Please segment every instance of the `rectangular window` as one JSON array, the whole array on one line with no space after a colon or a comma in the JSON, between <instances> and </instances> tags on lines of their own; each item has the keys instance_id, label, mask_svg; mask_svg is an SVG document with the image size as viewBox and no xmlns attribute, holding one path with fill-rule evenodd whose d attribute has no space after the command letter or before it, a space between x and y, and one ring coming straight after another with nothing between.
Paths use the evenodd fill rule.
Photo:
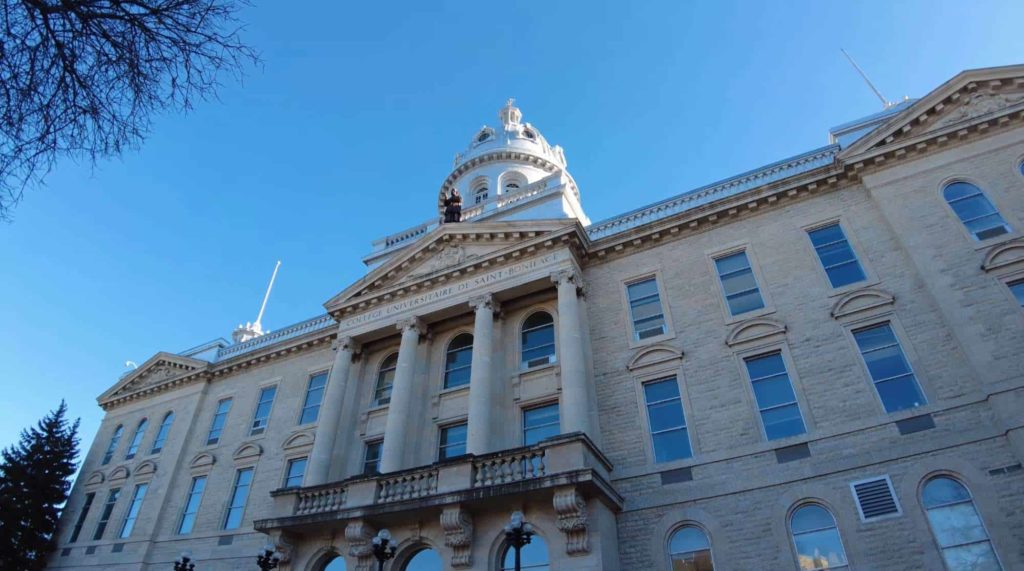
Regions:
<instances>
[{"instance_id":1,"label":"rectangular window","mask_svg":"<svg viewBox=\"0 0 1024 571\"><path fill-rule=\"evenodd\" d=\"M560 424L558 403L542 406L525 410L523 418L523 437L524 445L533 445L547 438L560 434Z\"/></svg>"},{"instance_id":2,"label":"rectangular window","mask_svg":"<svg viewBox=\"0 0 1024 571\"><path fill-rule=\"evenodd\" d=\"M299 424L303 424L312 423L317 421L321 403L328 377L328 372L323 372L314 375L310 378L307 389L303 407L300 417Z\"/></svg>"},{"instance_id":3,"label":"rectangular window","mask_svg":"<svg viewBox=\"0 0 1024 571\"><path fill-rule=\"evenodd\" d=\"M250 435L255 435L262 434L265 430L268 424L270 414L276 394L276 386L262 388L260 395L258 404L254 412L254 416L250 430Z\"/></svg>"},{"instance_id":4,"label":"rectangular window","mask_svg":"<svg viewBox=\"0 0 1024 571\"><path fill-rule=\"evenodd\" d=\"M627 295L629 300L630 312L633 327L634 339L640 340L665 334L667 330L656 278L651 278L627 285Z\"/></svg>"},{"instance_id":5,"label":"rectangular window","mask_svg":"<svg viewBox=\"0 0 1024 571\"><path fill-rule=\"evenodd\" d=\"M1015 298L1019 305L1024 306L1024 280L1018 280L1020 281L1013 282L1008 285Z\"/></svg>"},{"instance_id":6,"label":"rectangular window","mask_svg":"<svg viewBox=\"0 0 1024 571\"><path fill-rule=\"evenodd\" d=\"M853 283L865 280L866 276L839 223L835 223L807 232L812 244L833 288L838 288Z\"/></svg>"},{"instance_id":7,"label":"rectangular window","mask_svg":"<svg viewBox=\"0 0 1024 571\"><path fill-rule=\"evenodd\" d=\"M85 498L85 501L74 526L68 543L73 543L77 541L79 537L87 516L95 497L95 493L88 493Z\"/></svg>"},{"instance_id":8,"label":"rectangular window","mask_svg":"<svg viewBox=\"0 0 1024 571\"><path fill-rule=\"evenodd\" d=\"M184 535L192 532L205 489L207 479L206 475L193 478L181 520L178 530L178 534Z\"/></svg>"},{"instance_id":9,"label":"rectangular window","mask_svg":"<svg viewBox=\"0 0 1024 571\"><path fill-rule=\"evenodd\" d=\"M307 458L304 457L290 460L289 459L286 476L283 487L287 488L298 487L302 486L307 463Z\"/></svg>"},{"instance_id":10,"label":"rectangular window","mask_svg":"<svg viewBox=\"0 0 1024 571\"><path fill-rule=\"evenodd\" d=\"M799 406L781 353L775 353L749 358L744 360L756 399L766 438L770 440L806 433L806 430Z\"/></svg>"},{"instance_id":11,"label":"rectangular window","mask_svg":"<svg viewBox=\"0 0 1024 571\"><path fill-rule=\"evenodd\" d=\"M101 540L105 531L107 525L109 521L115 505L119 497L120 492L120 488L114 488L109 491L107 500L104 506L92 540Z\"/></svg>"},{"instance_id":12,"label":"rectangular window","mask_svg":"<svg viewBox=\"0 0 1024 571\"><path fill-rule=\"evenodd\" d=\"M674 376L666 379L643 384L644 395L655 457L655 463L691 457L692 453L677 380Z\"/></svg>"},{"instance_id":13,"label":"rectangular window","mask_svg":"<svg viewBox=\"0 0 1024 571\"><path fill-rule=\"evenodd\" d=\"M129 537L140 512L142 503L149 485L144 483L136 486L119 535L120 539L125 539Z\"/></svg>"},{"instance_id":14,"label":"rectangular window","mask_svg":"<svg viewBox=\"0 0 1024 571\"><path fill-rule=\"evenodd\" d=\"M208 436L207 445L210 445L218 443L224 427L232 404L232 399L229 398L219 401L216 412L214 416Z\"/></svg>"},{"instance_id":15,"label":"rectangular window","mask_svg":"<svg viewBox=\"0 0 1024 571\"><path fill-rule=\"evenodd\" d=\"M237 471L235 482L228 509L224 520L223 529L227 530L236 529L241 526L246 505L247 499L253 476L253 468L245 468Z\"/></svg>"},{"instance_id":16,"label":"rectangular window","mask_svg":"<svg viewBox=\"0 0 1024 571\"><path fill-rule=\"evenodd\" d=\"M463 423L442 428L441 432L438 457L440 461L464 455L466 454L467 431L467 424Z\"/></svg>"},{"instance_id":17,"label":"rectangular window","mask_svg":"<svg viewBox=\"0 0 1024 571\"><path fill-rule=\"evenodd\" d=\"M367 442L365 448L363 466L363 475L373 475L379 473L379 466L382 444L381 440Z\"/></svg>"},{"instance_id":18,"label":"rectangular window","mask_svg":"<svg viewBox=\"0 0 1024 571\"><path fill-rule=\"evenodd\" d=\"M764 304L757 282L745 250L734 254L714 259L717 271L731 315L737 315L758 309L763 308Z\"/></svg>"},{"instance_id":19,"label":"rectangular window","mask_svg":"<svg viewBox=\"0 0 1024 571\"><path fill-rule=\"evenodd\" d=\"M909 364L890 324L885 323L854 331L855 340L881 400L887 413L924 405L926 401L921 391L914 373Z\"/></svg>"}]
</instances>

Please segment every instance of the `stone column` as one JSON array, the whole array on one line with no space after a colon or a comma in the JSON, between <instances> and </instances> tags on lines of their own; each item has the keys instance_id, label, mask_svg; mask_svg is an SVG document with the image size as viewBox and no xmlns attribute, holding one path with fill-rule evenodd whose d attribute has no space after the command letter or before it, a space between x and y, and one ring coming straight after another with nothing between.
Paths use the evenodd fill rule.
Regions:
<instances>
[{"instance_id":1,"label":"stone column","mask_svg":"<svg viewBox=\"0 0 1024 571\"><path fill-rule=\"evenodd\" d=\"M386 420L384 440L381 453L380 468L382 473L392 472L402 469L409 418L412 411L413 388L416 354L420 335L425 334L425 326L418 318L414 317L400 321L396 326L402 332L396 371L393 383L389 408Z\"/></svg>"},{"instance_id":2,"label":"stone column","mask_svg":"<svg viewBox=\"0 0 1024 571\"><path fill-rule=\"evenodd\" d=\"M311 486L327 483L330 469L330 464L340 426L341 414L345 391L354 354L359 346L349 337L339 337L336 343L336 355L324 395L322 399L316 435L310 456L304 485Z\"/></svg>"},{"instance_id":3,"label":"stone column","mask_svg":"<svg viewBox=\"0 0 1024 571\"><path fill-rule=\"evenodd\" d=\"M493 336L494 324L494 313L497 309L497 304L489 294L470 299L470 305L475 311L468 411L467 442L467 453L482 454L492 451L493 446L491 430L493 410L494 390L492 375Z\"/></svg>"},{"instance_id":4,"label":"stone column","mask_svg":"<svg viewBox=\"0 0 1024 571\"><path fill-rule=\"evenodd\" d=\"M591 404L586 369L582 325L577 289L582 278L573 270L564 270L552 274L551 279L557 286L557 304L559 316L557 336L562 388L561 427L563 433L580 431L592 437L597 436L591 426L590 417Z\"/></svg>"}]
</instances>

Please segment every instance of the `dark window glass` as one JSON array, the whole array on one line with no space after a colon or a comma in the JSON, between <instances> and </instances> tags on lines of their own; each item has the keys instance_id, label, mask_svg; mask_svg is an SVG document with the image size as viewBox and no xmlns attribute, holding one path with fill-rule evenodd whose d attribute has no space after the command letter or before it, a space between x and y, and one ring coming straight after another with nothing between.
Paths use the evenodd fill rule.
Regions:
<instances>
[{"instance_id":1,"label":"dark window glass","mask_svg":"<svg viewBox=\"0 0 1024 571\"><path fill-rule=\"evenodd\" d=\"M462 424L452 425L441 429L439 448L438 460L444 460L464 455L466 454L467 431L467 424L463 423Z\"/></svg>"},{"instance_id":2,"label":"dark window glass","mask_svg":"<svg viewBox=\"0 0 1024 571\"><path fill-rule=\"evenodd\" d=\"M73 543L77 541L79 537L87 516L95 497L95 493L88 493L86 495L84 504L79 514L68 543Z\"/></svg>"},{"instance_id":3,"label":"dark window glass","mask_svg":"<svg viewBox=\"0 0 1024 571\"><path fill-rule=\"evenodd\" d=\"M365 448L363 466L363 475L369 475L378 474L382 445L382 441L378 440L377 441L367 442Z\"/></svg>"},{"instance_id":4,"label":"dark window glass","mask_svg":"<svg viewBox=\"0 0 1024 571\"><path fill-rule=\"evenodd\" d=\"M820 262L825 270L832 287L837 288L866 279L866 277L861 266L840 225L836 223L808 232L809 236L817 254Z\"/></svg>"},{"instance_id":5,"label":"dark window glass","mask_svg":"<svg viewBox=\"0 0 1024 571\"><path fill-rule=\"evenodd\" d=\"M632 283L627 286L627 294L629 301L634 337L639 340L664 334L667 330L657 284L654 277L640 282Z\"/></svg>"},{"instance_id":6,"label":"dark window glass","mask_svg":"<svg viewBox=\"0 0 1024 571\"><path fill-rule=\"evenodd\" d=\"M469 384L471 371L473 343L473 335L464 333L455 337L449 344L446 353L444 380L444 388L452 388Z\"/></svg>"},{"instance_id":7,"label":"dark window glass","mask_svg":"<svg viewBox=\"0 0 1024 571\"><path fill-rule=\"evenodd\" d=\"M144 483L136 486L119 535L120 539L125 539L129 537L140 512L142 503L149 485Z\"/></svg>"},{"instance_id":8,"label":"dark window glass","mask_svg":"<svg viewBox=\"0 0 1024 571\"><path fill-rule=\"evenodd\" d=\"M547 438L560 434L560 424L558 403L548 405L524 410L524 445L530 445L535 444Z\"/></svg>"},{"instance_id":9,"label":"dark window glass","mask_svg":"<svg viewBox=\"0 0 1024 571\"><path fill-rule=\"evenodd\" d=\"M520 554L520 568L524 571L549 571L550 569L548 550L546 543L540 535L535 535L531 538L531 542L522 547ZM501 571L515 571L515 556L514 551L511 547L507 547L503 558Z\"/></svg>"},{"instance_id":10,"label":"dark window glass","mask_svg":"<svg viewBox=\"0 0 1024 571\"><path fill-rule=\"evenodd\" d=\"M168 412L165 416L160 426L151 451L151 454L156 454L162 451L163 446L164 446L175 417L174 412Z\"/></svg>"},{"instance_id":11,"label":"dark window glass","mask_svg":"<svg viewBox=\"0 0 1024 571\"><path fill-rule=\"evenodd\" d=\"M891 412L920 406L926 403L915 376L890 325L885 323L853 332L862 356L881 400L887 412Z\"/></svg>"},{"instance_id":12,"label":"dark window glass","mask_svg":"<svg viewBox=\"0 0 1024 571\"><path fill-rule=\"evenodd\" d=\"M745 251L715 259L716 267L731 315L737 315L765 307L759 290L758 285Z\"/></svg>"},{"instance_id":13,"label":"dark window glass","mask_svg":"<svg viewBox=\"0 0 1024 571\"><path fill-rule=\"evenodd\" d=\"M229 505L224 521L223 529L227 530L236 529L241 526L248 495L252 480L253 472L253 468L247 468L238 470Z\"/></svg>"},{"instance_id":14,"label":"dark window glass","mask_svg":"<svg viewBox=\"0 0 1024 571\"><path fill-rule=\"evenodd\" d=\"M546 364L554 361L555 350L553 317L545 312L537 312L528 317L524 322L521 334L522 363L525 368Z\"/></svg>"},{"instance_id":15,"label":"dark window glass","mask_svg":"<svg viewBox=\"0 0 1024 571\"><path fill-rule=\"evenodd\" d=\"M384 359L380 366L378 373L374 397L374 405L382 405L389 404L391 399L391 393L397 368L398 356L396 352Z\"/></svg>"},{"instance_id":16,"label":"dark window glass","mask_svg":"<svg viewBox=\"0 0 1024 571\"><path fill-rule=\"evenodd\" d=\"M148 427L148 419L143 419L139 424L133 436L126 454L126 459L131 459L135 457L141 444L143 438Z\"/></svg>"},{"instance_id":17,"label":"dark window glass","mask_svg":"<svg viewBox=\"0 0 1024 571\"><path fill-rule=\"evenodd\" d=\"M1024 306L1024 280L1009 283L1009 287L1019 305Z\"/></svg>"},{"instance_id":18,"label":"dark window glass","mask_svg":"<svg viewBox=\"0 0 1024 571\"><path fill-rule=\"evenodd\" d=\"M256 408L254 412L254 417L251 426L250 435L257 435L264 432L268 424L270 414L276 394L276 386L271 387L266 387L261 390L259 400Z\"/></svg>"},{"instance_id":19,"label":"dark window glass","mask_svg":"<svg viewBox=\"0 0 1024 571\"><path fill-rule=\"evenodd\" d=\"M218 443L227 419L232 403L232 398L227 398L218 402L217 409L213 418L207 440L207 446Z\"/></svg>"},{"instance_id":20,"label":"dark window glass","mask_svg":"<svg viewBox=\"0 0 1024 571\"><path fill-rule=\"evenodd\" d=\"M111 516L115 505L119 497L120 492L120 488L114 488L109 491L106 503L104 504L102 512L93 537L93 540L101 540Z\"/></svg>"},{"instance_id":21,"label":"dark window glass","mask_svg":"<svg viewBox=\"0 0 1024 571\"><path fill-rule=\"evenodd\" d=\"M796 397L781 353L774 353L767 355L746 359L745 362L754 391L766 437L769 440L801 434L805 433L805 427Z\"/></svg>"},{"instance_id":22,"label":"dark window glass","mask_svg":"<svg viewBox=\"0 0 1024 571\"><path fill-rule=\"evenodd\" d=\"M102 466L108 464L111 460L117 448L124 431L123 425L118 425L115 430L111 438L110 442L101 462Z\"/></svg>"},{"instance_id":23,"label":"dark window glass","mask_svg":"<svg viewBox=\"0 0 1024 571\"><path fill-rule=\"evenodd\" d=\"M979 571L998 571L1002 569L989 538L985 527L977 511L970 493L962 484L949 477L941 476L930 479L922 491L922 503L926 511L932 532L940 548L948 569L952 571L964 570Z\"/></svg>"},{"instance_id":24,"label":"dark window glass","mask_svg":"<svg viewBox=\"0 0 1024 571\"><path fill-rule=\"evenodd\" d=\"M181 521L177 532L182 535L191 533L195 522L205 489L207 476L198 476L193 478L192 482Z\"/></svg>"},{"instance_id":25,"label":"dark window glass","mask_svg":"<svg viewBox=\"0 0 1024 571\"><path fill-rule=\"evenodd\" d=\"M946 186L943 193L946 200L960 220L972 235L978 240L983 240L1011 232L1009 226L994 206L979 188L969 183L963 182L955 182Z\"/></svg>"},{"instance_id":26,"label":"dark window glass","mask_svg":"<svg viewBox=\"0 0 1024 571\"><path fill-rule=\"evenodd\" d=\"M303 406L300 416L299 424L305 424L317 421L320 408L328 378L328 372L322 372L312 376L309 381Z\"/></svg>"},{"instance_id":27,"label":"dark window glass","mask_svg":"<svg viewBox=\"0 0 1024 571\"><path fill-rule=\"evenodd\" d=\"M644 384L643 389L656 463L691 457L692 453L681 399L676 378L670 378Z\"/></svg>"},{"instance_id":28,"label":"dark window glass","mask_svg":"<svg viewBox=\"0 0 1024 571\"><path fill-rule=\"evenodd\" d=\"M289 459L287 472L284 484L284 488L298 487L302 486L307 463L307 458L304 457L290 460Z\"/></svg>"}]
</instances>

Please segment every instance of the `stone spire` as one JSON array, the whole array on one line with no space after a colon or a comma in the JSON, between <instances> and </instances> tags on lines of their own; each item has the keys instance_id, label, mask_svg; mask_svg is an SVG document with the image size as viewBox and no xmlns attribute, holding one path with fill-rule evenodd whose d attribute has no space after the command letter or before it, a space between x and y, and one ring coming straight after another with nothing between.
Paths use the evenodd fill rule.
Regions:
<instances>
[{"instance_id":1,"label":"stone spire","mask_svg":"<svg viewBox=\"0 0 1024 571\"><path fill-rule=\"evenodd\" d=\"M506 131L511 131L516 129L520 124L522 117L520 109L514 106L514 98L509 98L506 104L499 112L499 117Z\"/></svg>"}]
</instances>

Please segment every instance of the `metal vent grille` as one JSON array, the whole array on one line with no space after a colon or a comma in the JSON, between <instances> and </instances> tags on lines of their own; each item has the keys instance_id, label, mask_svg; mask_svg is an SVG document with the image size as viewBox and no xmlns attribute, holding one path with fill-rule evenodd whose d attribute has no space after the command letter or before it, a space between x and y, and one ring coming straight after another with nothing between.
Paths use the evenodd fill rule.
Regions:
<instances>
[{"instance_id":1,"label":"metal vent grille","mask_svg":"<svg viewBox=\"0 0 1024 571\"><path fill-rule=\"evenodd\" d=\"M866 522L888 516L893 516L901 514L901 509L894 492L891 481L888 476L883 476L850 483L856 501L861 520Z\"/></svg>"}]
</instances>

